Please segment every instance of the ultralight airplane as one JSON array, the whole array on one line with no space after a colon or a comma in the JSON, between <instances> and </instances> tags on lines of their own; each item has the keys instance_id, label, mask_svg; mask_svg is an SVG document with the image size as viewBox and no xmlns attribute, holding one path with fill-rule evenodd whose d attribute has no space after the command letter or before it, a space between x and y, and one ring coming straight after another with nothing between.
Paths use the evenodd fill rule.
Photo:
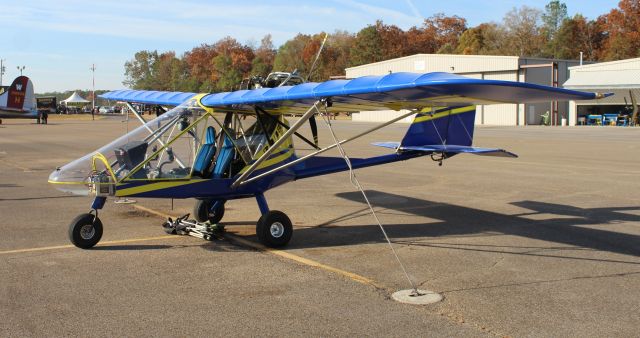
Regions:
<instances>
[{"instance_id":1,"label":"ultralight airplane","mask_svg":"<svg viewBox=\"0 0 640 338\"><path fill-rule=\"evenodd\" d=\"M38 113L36 107L33 84L29 78L25 76L18 76L13 82L4 92L0 94L0 119L13 118L23 118L34 119L38 118Z\"/></svg>"},{"instance_id":2,"label":"ultralight airplane","mask_svg":"<svg viewBox=\"0 0 640 338\"><path fill-rule=\"evenodd\" d=\"M108 197L195 198L194 220L187 220L188 216L166 222L163 226L168 233L183 233L211 240L224 214L225 202L242 198L255 198L262 216L256 223L257 238L264 244L271 247L285 246L290 240L293 232L291 220L283 212L269 209L264 193L268 190L293 181L343 171L428 156L439 162L461 153L491 156L517 157L502 149L472 147L476 104L513 103L598 99L606 95L517 82L475 79L447 73L392 73L384 76L368 76L347 80L337 80L208 94L151 91L119 90L100 95L105 99L149 104L172 105L176 107L105 146L57 169L50 174L49 181L64 190L79 194L95 194L90 212L79 215L69 225L69 238L79 248L91 248L99 242L104 229L98 215ZM320 148L313 127L314 141L309 140L298 132L305 123L314 121L316 115L327 113L368 111L373 110L394 110L404 112L398 116L354 136ZM335 147L342 152L342 145L414 114L413 122L400 142L383 142L374 144L391 149L389 154L367 158L325 157L319 155ZM299 158L295 153L294 135L316 150ZM286 115L299 115L298 119L290 125Z\"/></svg>"}]
</instances>

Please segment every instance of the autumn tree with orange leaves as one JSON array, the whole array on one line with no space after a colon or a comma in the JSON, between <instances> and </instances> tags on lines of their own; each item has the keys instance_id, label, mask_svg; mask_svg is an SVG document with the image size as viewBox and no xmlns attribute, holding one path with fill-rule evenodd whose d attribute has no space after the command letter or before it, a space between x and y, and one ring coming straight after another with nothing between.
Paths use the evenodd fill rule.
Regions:
<instances>
[{"instance_id":1,"label":"autumn tree with orange leaves","mask_svg":"<svg viewBox=\"0 0 640 338\"><path fill-rule=\"evenodd\" d=\"M636 57L640 55L640 0L621 0L619 4L619 8L611 10L610 13L603 17L601 21L604 29L607 35L600 53L600 58L604 60L616 60Z\"/></svg>"}]
</instances>

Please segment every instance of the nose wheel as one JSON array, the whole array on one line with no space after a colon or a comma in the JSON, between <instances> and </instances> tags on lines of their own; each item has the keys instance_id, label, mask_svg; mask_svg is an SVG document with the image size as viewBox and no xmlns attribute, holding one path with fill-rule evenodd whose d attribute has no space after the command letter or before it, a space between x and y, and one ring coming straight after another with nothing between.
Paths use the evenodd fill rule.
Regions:
<instances>
[{"instance_id":1,"label":"nose wheel","mask_svg":"<svg viewBox=\"0 0 640 338\"><path fill-rule=\"evenodd\" d=\"M213 224L219 223L223 218L225 209L224 205L224 201L206 200L197 200L194 206L193 213L195 219L199 222L204 222L208 221Z\"/></svg>"},{"instance_id":2,"label":"nose wheel","mask_svg":"<svg viewBox=\"0 0 640 338\"><path fill-rule=\"evenodd\" d=\"M85 213L77 216L69 225L68 235L71 242L77 247L84 249L89 249L95 246L101 239L103 232L103 228L102 223L96 214L90 213Z\"/></svg>"},{"instance_id":3,"label":"nose wheel","mask_svg":"<svg viewBox=\"0 0 640 338\"><path fill-rule=\"evenodd\" d=\"M269 247L275 248L287 245L291 238L293 233L292 223L291 222L287 215L280 211L272 210L262 215L256 225L256 233L258 238L261 243Z\"/></svg>"}]
</instances>

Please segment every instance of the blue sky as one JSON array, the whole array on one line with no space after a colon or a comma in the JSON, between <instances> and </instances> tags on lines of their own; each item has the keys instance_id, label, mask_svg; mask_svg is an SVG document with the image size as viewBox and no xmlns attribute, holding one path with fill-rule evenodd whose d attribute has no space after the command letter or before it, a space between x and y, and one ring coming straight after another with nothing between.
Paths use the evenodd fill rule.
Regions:
<instances>
[{"instance_id":1,"label":"blue sky","mask_svg":"<svg viewBox=\"0 0 640 338\"><path fill-rule=\"evenodd\" d=\"M147 49L163 51L174 50L178 55L202 43L212 43L225 36L232 36L244 43L259 41L266 33L271 33L277 46L298 33L332 32L338 29L355 32L378 19L405 29L415 25L420 25L424 18L440 12L466 18L471 26L490 21L499 22L511 8L526 5L543 9L548 0L509 1L451 0L447 1L413 0L377 1L351 0L332 0L314 1L292 0L259 1L255 0L231 1L174 0L165 2L160 0L89 1L83 0L0 0L0 59L5 59L6 70L2 85L8 85L19 73L15 66L26 66L24 74L32 78L36 92L91 89L91 64L96 63L96 89L123 89L124 62L131 59L136 51ZM580 13L593 19L617 6L618 0L581 1L577 0L565 0L570 14Z\"/></svg>"}]
</instances>

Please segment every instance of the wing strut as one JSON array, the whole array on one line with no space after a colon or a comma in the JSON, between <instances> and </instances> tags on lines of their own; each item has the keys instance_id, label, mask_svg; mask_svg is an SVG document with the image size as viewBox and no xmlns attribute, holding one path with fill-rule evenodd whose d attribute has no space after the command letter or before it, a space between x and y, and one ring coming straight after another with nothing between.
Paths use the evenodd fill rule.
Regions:
<instances>
[{"instance_id":1,"label":"wing strut","mask_svg":"<svg viewBox=\"0 0 640 338\"><path fill-rule=\"evenodd\" d=\"M294 123L289 130L288 130L270 147L266 150L264 154L253 163L231 186L232 189L237 187L250 175L257 169L259 165L263 162L288 138L293 134L312 116L316 113L318 104L323 102L319 100L314 103L313 106L304 113L299 120Z\"/></svg>"}]
</instances>

